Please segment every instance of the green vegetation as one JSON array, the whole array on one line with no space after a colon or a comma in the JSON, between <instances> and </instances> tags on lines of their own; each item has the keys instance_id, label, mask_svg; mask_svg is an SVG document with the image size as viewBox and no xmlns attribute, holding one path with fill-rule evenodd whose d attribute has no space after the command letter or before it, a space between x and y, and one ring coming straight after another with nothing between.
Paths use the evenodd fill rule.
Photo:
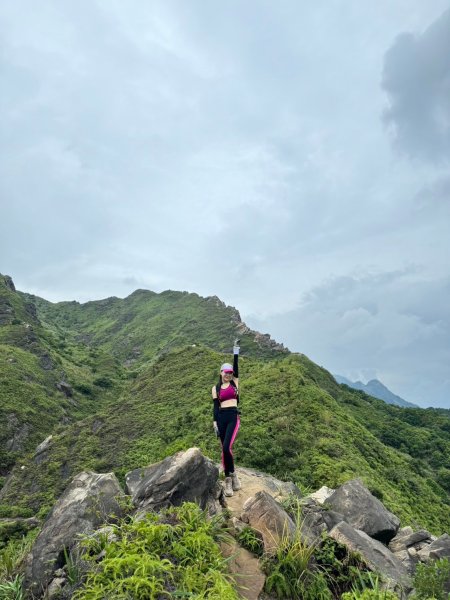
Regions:
<instances>
[{"instance_id":1,"label":"green vegetation","mask_svg":"<svg viewBox=\"0 0 450 600\"><path fill-rule=\"evenodd\" d=\"M239 544L257 556L262 556L264 549L263 541L256 531L249 526L245 526L237 535L236 538Z\"/></svg>"},{"instance_id":2,"label":"green vegetation","mask_svg":"<svg viewBox=\"0 0 450 600\"><path fill-rule=\"evenodd\" d=\"M437 535L449 529L450 441L450 411L398 408L336 383L332 375L303 355L284 352L244 328L237 311L216 299L181 292L169 291L157 294L140 289L124 299L113 298L82 304L75 302L53 303L16 291L0 276L0 481L6 483L0 494L0 516L45 516L72 476L81 470L114 471L123 482L125 473L194 445L219 462L221 449L211 431L211 385L216 381L218 368L236 335L241 336L241 429L234 446L238 464L260 469L310 490L326 485L333 487L358 476L380 500L406 524L424 526ZM34 448L52 433L52 446L38 457L31 456ZM56 387L62 379L72 387L72 395L66 395Z\"/></svg>"},{"instance_id":3,"label":"green vegetation","mask_svg":"<svg viewBox=\"0 0 450 600\"><path fill-rule=\"evenodd\" d=\"M92 566L83 585L73 596L74 600L95 600L106 597L111 599L129 597L143 600L163 597L170 598L207 598L219 600L238 600L232 581L227 573L226 562L221 553L218 541L227 537L222 525L222 520L218 518L208 521L205 513L195 503L186 503L179 507L168 509L159 514L148 513L143 519L124 522L114 528L115 541L103 540L99 547L99 539L87 538L83 543L85 551L83 556ZM100 546L104 553L104 558L98 564L98 553Z\"/></svg>"},{"instance_id":4,"label":"green vegetation","mask_svg":"<svg viewBox=\"0 0 450 600\"><path fill-rule=\"evenodd\" d=\"M450 594L446 592L444 588L446 583L450 582L450 561L446 557L426 564L420 563L417 566L413 581L414 582L415 592L411 599L418 600L449 600Z\"/></svg>"},{"instance_id":5,"label":"green vegetation","mask_svg":"<svg viewBox=\"0 0 450 600\"><path fill-rule=\"evenodd\" d=\"M354 477L359 477L405 525L418 523L437 534L449 529L448 495L431 476L423 477L414 470L414 457L381 442L369 429L373 417L369 404L365 425L357 419L346 401L351 393L336 386L337 399L313 382L302 355L289 355L276 360L262 361L243 357L241 361L242 378L241 429L234 446L238 464L260 469L284 479L291 479L302 488L335 487ZM68 427L55 437L45 459L37 465L31 457L22 460L24 469L14 471L1 501L37 511L44 516L71 477L82 470L114 471L123 483L126 472L160 460L180 450L196 446L219 463L221 447L211 432L212 410L210 390L223 356L201 346L189 346L163 355L130 381L120 397L90 417Z\"/></svg>"},{"instance_id":6,"label":"green vegetation","mask_svg":"<svg viewBox=\"0 0 450 600\"><path fill-rule=\"evenodd\" d=\"M37 528L19 539L15 538L10 539L8 543L0 549L0 598L3 600L22 600L23 595L22 588L22 581L23 577L22 573L24 560L30 549L38 533Z\"/></svg>"}]
</instances>

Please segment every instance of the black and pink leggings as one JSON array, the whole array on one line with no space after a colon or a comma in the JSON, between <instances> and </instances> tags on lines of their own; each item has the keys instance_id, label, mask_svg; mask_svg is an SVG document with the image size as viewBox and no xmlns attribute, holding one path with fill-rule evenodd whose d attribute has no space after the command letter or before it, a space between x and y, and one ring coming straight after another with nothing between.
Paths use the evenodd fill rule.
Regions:
<instances>
[{"instance_id":1,"label":"black and pink leggings","mask_svg":"<svg viewBox=\"0 0 450 600\"><path fill-rule=\"evenodd\" d=\"M222 408L218 414L217 423L219 430L220 438L222 445L222 462L226 477L227 477L234 472L234 463L232 451L232 447L240 426L240 418L236 407Z\"/></svg>"}]
</instances>

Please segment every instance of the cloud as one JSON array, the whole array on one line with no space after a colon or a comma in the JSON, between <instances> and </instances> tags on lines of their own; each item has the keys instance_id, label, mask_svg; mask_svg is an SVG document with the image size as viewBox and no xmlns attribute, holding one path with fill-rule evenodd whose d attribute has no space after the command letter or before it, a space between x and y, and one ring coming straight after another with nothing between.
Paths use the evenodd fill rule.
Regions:
<instances>
[{"instance_id":1,"label":"cloud","mask_svg":"<svg viewBox=\"0 0 450 600\"><path fill-rule=\"evenodd\" d=\"M273 336L284 343L292 350L302 352L331 371L353 378L377 377L395 393L422 406L438 405L450 408L450 348L448 344L450 337L450 278L429 280L421 269L411 267L403 270L334 277L311 289L303 295L297 308L286 313L262 319L247 319L251 325L270 331Z\"/></svg>"},{"instance_id":2,"label":"cloud","mask_svg":"<svg viewBox=\"0 0 450 600\"><path fill-rule=\"evenodd\" d=\"M398 36L395 42L385 55L382 85L389 98L389 106L384 113L384 121L393 131L395 146L411 157L436 162L448 162L450 158L450 9L445 12L420 35L405 33Z\"/></svg>"},{"instance_id":3,"label":"cloud","mask_svg":"<svg viewBox=\"0 0 450 600\"><path fill-rule=\"evenodd\" d=\"M395 272L418 264L430 281L447 276L450 239L448 233L449 181L431 162L413 165L394 156L379 117L383 97L379 82L384 52L400 30L416 31L440 15L447 1L394 3L383 0L368 7L354 1L343 12L337 3L321 6L288 0L280 5L269 1L229 2L218 5L197 0L128 1L104 0L69 3L26 1L0 4L2 92L0 99L0 216L2 223L0 271L11 274L19 288L55 300L85 300L130 294L135 288L181 289L220 297L246 314L279 315L296 307L307 291L319 288L324 280L360 276L368 272ZM348 307L343 323L351 324L351 339L383 314L377 304L368 302ZM315 322L322 347L326 345L322 319Z\"/></svg>"}]
</instances>

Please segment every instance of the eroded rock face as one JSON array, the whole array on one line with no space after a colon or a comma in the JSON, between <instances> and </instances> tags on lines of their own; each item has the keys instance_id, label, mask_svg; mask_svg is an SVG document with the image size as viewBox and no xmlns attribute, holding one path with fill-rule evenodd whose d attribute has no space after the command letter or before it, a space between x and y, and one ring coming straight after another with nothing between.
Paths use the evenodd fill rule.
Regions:
<instances>
[{"instance_id":1,"label":"eroded rock face","mask_svg":"<svg viewBox=\"0 0 450 600\"><path fill-rule=\"evenodd\" d=\"M56 570L64 564L64 549L68 552L76 544L78 534L91 533L114 515L118 518L124 515L119 503L120 499L125 496L114 473L100 474L89 472L82 472L75 477L58 500L44 524L42 529L35 541L31 551L26 560L24 586L31 594L41 597L53 577Z\"/></svg>"},{"instance_id":2,"label":"eroded rock face","mask_svg":"<svg viewBox=\"0 0 450 600\"><path fill-rule=\"evenodd\" d=\"M295 535L296 528L292 519L282 507L275 500L270 494L264 491L260 491L246 501L243 507L243 512L241 518L243 522L247 523L262 534L265 551L270 553L274 550L282 537L286 536L292 540Z\"/></svg>"},{"instance_id":3,"label":"eroded rock face","mask_svg":"<svg viewBox=\"0 0 450 600\"><path fill-rule=\"evenodd\" d=\"M398 591L401 587L406 592L412 591L412 582L405 568L389 549L380 542L372 538L361 530L357 530L345 522L341 522L332 529L329 534L335 541L347 547L350 551L355 552L360 554L370 569L381 574L384 581L386 581L388 589Z\"/></svg>"},{"instance_id":4,"label":"eroded rock face","mask_svg":"<svg viewBox=\"0 0 450 600\"><path fill-rule=\"evenodd\" d=\"M371 494L369 490L365 487L359 479L355 479L347 482L343 485L336 489L334 493L326 499L326 505L330 507L335 511L344 515L344 520L356 529L363 531L371 537L387 544L396 534L399 528L400 520L397 516L389 512L377 498Z\"/></svg>"},{"instance_id":5,"label":"eroded rock face","mask_svg":"<svg viewBox=\"0 0 450 600\"><path fill-rule=\"evenodd\" d=\"M126 474L126 488L137 508L143 510L155 510L172 505L178 505L188 501L197 502L203 510L211 503L216 502L218 493L217 483L219 472L214 462L205 457L198 448L191 448L187 451L178 453L146 468L134 470Z\"/></svg>"}]
</instances>

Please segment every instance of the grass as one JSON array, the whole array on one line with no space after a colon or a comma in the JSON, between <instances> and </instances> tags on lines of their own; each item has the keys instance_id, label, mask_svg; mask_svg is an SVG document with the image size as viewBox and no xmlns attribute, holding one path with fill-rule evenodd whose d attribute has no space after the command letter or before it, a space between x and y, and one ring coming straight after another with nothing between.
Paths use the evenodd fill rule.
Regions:
<instances>
[{"instance_id":1,"label":"grass","mask_svg":"<svg viewBox=\"0 0 450 600\"><path fill-rule=\"evenodd\" d=\"M232 580L228 574L227 561L221 554L218 542L227 535L223 528L223 516L208 521L205 513L195 503L186 503L180 506L164 510L158 515L150 512L142 519L124 522L114 527L115 541L101 540L104 557L98 564L98 541L87 537L82 543L84 550L83 558L93 565L81 587L73 595L73 600L95 600L106 597L111 598L131 597L137 600L146 600L161 598L207 598L229 600L237 600L238 596L234 589Z\"/></svg>"}]
</instances>

